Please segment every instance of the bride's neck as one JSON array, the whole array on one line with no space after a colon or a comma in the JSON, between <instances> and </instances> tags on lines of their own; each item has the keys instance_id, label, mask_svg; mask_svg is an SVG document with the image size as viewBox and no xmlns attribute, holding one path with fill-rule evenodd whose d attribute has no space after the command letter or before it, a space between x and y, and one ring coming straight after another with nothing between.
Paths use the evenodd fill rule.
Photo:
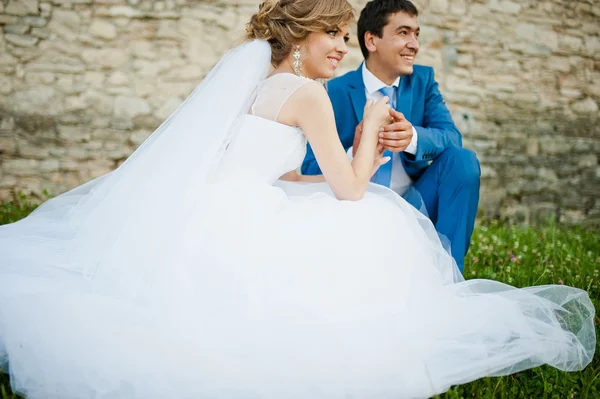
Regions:
<instances>
[{"instance_id":1,"label":"bride's neck","mask_svg":"<svg viewBox=\"0 0 600 399\"><path fill-rule=\"evenodd\" d=\"M293 69L290 64L288 66L286 61L282 62L276 67L274 69L268 76L272 76L276 74L284 73L288 73L295 74Z\"/></svg>"}]
</instances>

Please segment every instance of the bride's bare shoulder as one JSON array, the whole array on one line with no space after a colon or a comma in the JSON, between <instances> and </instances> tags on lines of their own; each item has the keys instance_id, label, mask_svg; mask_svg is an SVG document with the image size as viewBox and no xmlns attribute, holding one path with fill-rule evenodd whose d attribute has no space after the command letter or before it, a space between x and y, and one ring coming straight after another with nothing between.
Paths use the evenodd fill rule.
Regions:
<instances>
[{"instance_id":1,"label":"bride's bare shoulder","mask_svg":"<svg viewBox=\"0 0 600 399\"><path fill-rule=\"evenodd\" d=\"M296 106L302 105L308 108L312 108L317 105L321 105L324 103L330 103L328 95L323 85L316 81L312 80L307 80L305 83L298 87L296 91L290 97L288 103L292 104Z\"/></svg>"},{"instance_id":2,"label":"bride's bare shoulder","mask_svg":"<svg viewBox=\"0 0 600 399\"><path fill-rule=\"evenodd\" d=\"M284 79L295 79L297 85L293 86L293 91L286 100L281 109L279 116L279 120L283 121L288 124L299 126L302 119L309 117L313 118L317 118L325 112L332 108L328 95L323 85L314 80L298 77L290 74L291 78Z\"/></svg>"}]
</instances>

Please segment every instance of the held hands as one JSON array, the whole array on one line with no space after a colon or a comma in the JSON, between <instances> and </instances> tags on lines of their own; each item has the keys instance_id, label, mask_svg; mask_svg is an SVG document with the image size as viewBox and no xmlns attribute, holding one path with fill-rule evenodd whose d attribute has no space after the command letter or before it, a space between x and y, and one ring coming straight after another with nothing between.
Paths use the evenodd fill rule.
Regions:
<instances>
[{"instance_id":1,"label":"held hands","mask_svg":"<svg viewBox=\"0 0 600 399\"><path fill-rule=\"evenodd\" d=\"M371 100L367 101L364 109L363 118L363 122L369 124L369 125L378 127L389 124L392 119L391 112L391 108L389 104L389 98L386 96L380 100L375 103Z\"/></svg>"},{"instance_id":2,"label":"held hands","mask_svg":"<svg viewBox=\"0 0 600 399\"><path fill-rule=\"evenodd\" d=\"M371 100L367 101L364 111L363 121L356 127L353 145L353 156L356 156L356 151L362 139L363 131L371 133L372 132L378 135L383 126L386 126L393 122L393 116L388 97L384 97L384 98L375 103ZM376 173L380 166L390 161L390 157L383 157L384 146L381 142L376 146L373 166L371 173L371 177Z\"/></svg>"},{"instance_id":3,"label":"held hands","mask_svg":"<svg viewBox=\"0 0 600 399\"><path fill-rule=\"evenodd\" d=\"M411 142L413 135L413 125L405 118L403 114L393 109L388 106L388 114L387 119L383 118L385 121L381 126L378 133L379 137L378 143L383 146L384 150L389 150L392 152L404 152ZM363 125L367 117L367 108L375 106L385 100L387 101L387 97L385 97L374 105L370 100L365 107L365 119L359 124L355 130L353 145L353 156L355 155L362 137ZM374 117L374 115L369 114L370 117ZM371 109L371 111L376 111Z\"/></svg>"},{"instance_id":4,"label":"held hands","mask_svg":"<svg viewBox=\"0 0 600 399\"><path fill-rule=\"evenodd\" d=\"M363 128L365 124L368 124L370 132L374 128L377 134L382 126L387 125L392 121L390 113L392 109L389 104L389 99L387 96L375 103L371 100L368 100L364 108L363 119L355 130L353 145L353 156L355 156L361 140L362 138Z\"/></svg>"},{"instance_id":5,"label":"held hands","mask_svg":"<svg viewBox=\"0 0 600 399\"><path fill-rule=\"evenodd\" d=\"M411 142L413 135L413 125L405 118L403 114L393 109L389 109L389 114L393 121L392 123L380 128L379 137L379 144L383 145L385 150L389 150L392 152L404 152Z\"/></svg>"}]
</instances>

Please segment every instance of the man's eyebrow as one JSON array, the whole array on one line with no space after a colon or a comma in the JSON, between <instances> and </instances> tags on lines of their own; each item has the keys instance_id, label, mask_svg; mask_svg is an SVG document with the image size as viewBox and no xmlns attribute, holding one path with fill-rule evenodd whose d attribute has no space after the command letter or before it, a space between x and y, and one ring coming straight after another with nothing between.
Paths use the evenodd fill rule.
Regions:
<instances>
[{"instance_id":1,"label":"man's eyebrow","mask_svg":"<svg viewBox=\"0 0 600 399\"><path fill-rule=\"evenodd\" d=\"M420 27L418 27L415 29L414 27L406 25L402 25L398 27L397 26L396 31L404 30L403 29L409 30L413 30L417 32L420 32Z\"/></svg>"}]
</instances>

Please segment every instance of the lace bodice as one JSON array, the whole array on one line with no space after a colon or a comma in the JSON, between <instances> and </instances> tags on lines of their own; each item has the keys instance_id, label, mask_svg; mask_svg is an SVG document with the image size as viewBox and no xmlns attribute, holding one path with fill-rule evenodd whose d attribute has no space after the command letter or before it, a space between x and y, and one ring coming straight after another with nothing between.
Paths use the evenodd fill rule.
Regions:
<instances>
[{"instance_id":1,"label":"lace bodice","mask_svg":"<svg viewBox=\"0 0 600 399\"><path fill-rule=\"evenodd\" d=\"M262 82L257 92L257 97L248 114L241 117L236 123L234 137L228 146L219 169L218 179L237 179L257 181L272 184L281 176L289 171L297 169L301 164L306 152L306 139L302 130L298 127L286 125L277 121L279 113L285 103L296 90L306 83L311 82L310 79L301 78L291 74L276 74Z\"/></svg>"}]
</instances>

